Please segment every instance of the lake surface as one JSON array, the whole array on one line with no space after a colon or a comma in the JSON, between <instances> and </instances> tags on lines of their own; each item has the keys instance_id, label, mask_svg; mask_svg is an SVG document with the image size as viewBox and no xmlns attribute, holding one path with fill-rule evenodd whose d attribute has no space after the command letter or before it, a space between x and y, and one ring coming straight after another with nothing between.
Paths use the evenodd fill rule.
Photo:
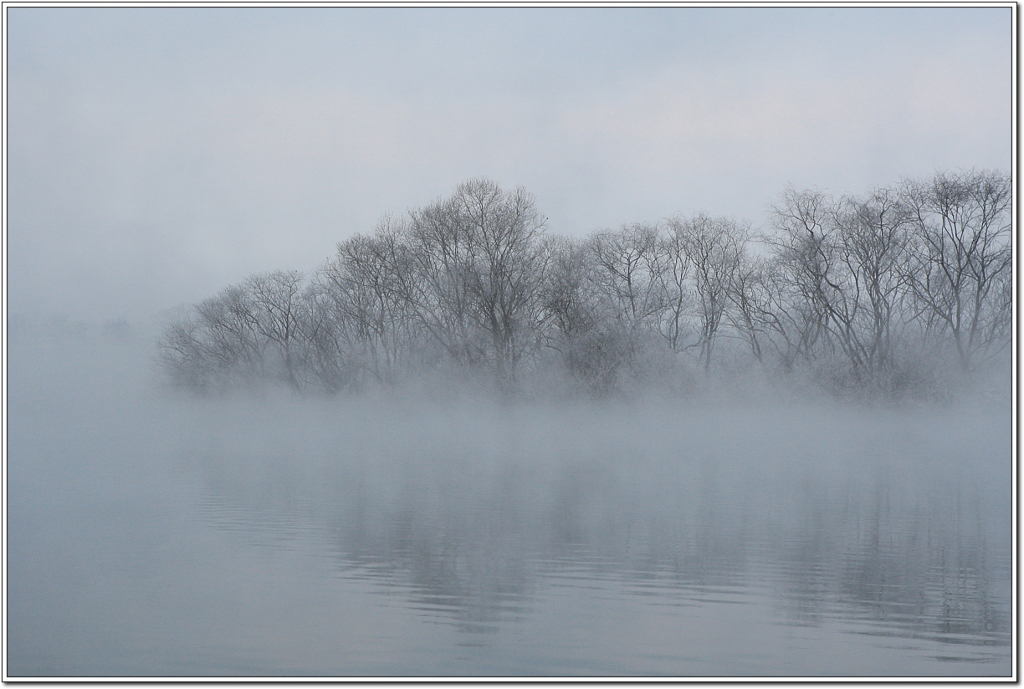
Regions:
<instances>
[{"instance_id":1,"label":"lake surface","mask_svg":"<svg viewBox=\"0 0 1024 689\"><path fill-rule=\"evenodd\" d=\"M435 404L396 400L197 400L156 394L134 343L112 341L83 346L29 340L10 342L7 489L7 675L15 677L144 676L704 676L725 677L878 676L1008 676L1011 672L1011 445L1009 404L986 403L955 408L862 408L829 404L728 405L692 402L499 404L468 400Z\"/></svg>"}]
</instances>

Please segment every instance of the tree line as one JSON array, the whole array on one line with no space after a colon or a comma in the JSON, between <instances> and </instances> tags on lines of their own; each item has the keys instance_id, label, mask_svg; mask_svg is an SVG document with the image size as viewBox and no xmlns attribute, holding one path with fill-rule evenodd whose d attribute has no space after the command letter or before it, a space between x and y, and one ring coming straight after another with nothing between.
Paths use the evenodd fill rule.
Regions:
<instances>
[{"instance_id":1,"label":"tree line","mask_svg":"<svg viewBox=\"0 0 1024 689\"><path fill-rule=\"evenodd\" d=\"M448 378L466 375L483 378L505 393L556 380L580 392L602 394L658 382L710 380L727 371L761 371L773 381L798 377L839 393L854 391L894 396L934 392L936 387L970 374L1009 350L1012 323L1011 182L1007 173L988 171L943 172L854 196L788 189L772 205L767 229L760 232L732 219L699 214L596 231L583 239L551 235L533 197L524 189L505 190L491 180L467 180L448 197L399 217L384 216L372 233L341 241L334 257L307 276L294 270L256 274L196 305L166 327L159 342L160 362L176 384L203 391L279 382L295 389L332 393L398 385L429 372Z\"/></svg>"}]
</instances>

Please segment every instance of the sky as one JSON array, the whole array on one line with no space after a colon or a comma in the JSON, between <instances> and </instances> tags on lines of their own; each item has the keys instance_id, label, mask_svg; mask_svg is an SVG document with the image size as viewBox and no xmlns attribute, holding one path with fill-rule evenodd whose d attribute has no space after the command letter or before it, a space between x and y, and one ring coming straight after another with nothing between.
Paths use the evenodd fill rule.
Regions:
<instances>
[{"instance_id":1,"label":"sky","mask_svg":"<svg viewBox=\"0 0 1024 689\"><path fill-rule=\"evenodd\" d=\"M75 8L7 6L6 11L7 137L7 305L9 314L58 315L94 322L151 320L179 306L195 303L254 273L279 269L311 272L334 254L337 242L372 229L384 213L399 215L448 195L464 180L483 177L532 192L551 234L578 236L600 229L700 212L731 217L767 230L768 206L789 186L853 194L942 170L980 168L1010 170L1012 143L1012 13L1010 7L890 7L352 8Z\"/></svg>"}]
</instances>

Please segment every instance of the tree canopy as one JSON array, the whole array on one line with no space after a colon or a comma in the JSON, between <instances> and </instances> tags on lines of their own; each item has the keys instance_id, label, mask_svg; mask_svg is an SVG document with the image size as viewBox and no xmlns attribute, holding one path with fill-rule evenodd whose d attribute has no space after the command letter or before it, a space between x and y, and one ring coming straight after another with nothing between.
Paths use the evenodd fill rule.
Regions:
<instances>
[{"instance_id":1,"label":"tree canopy","mask_svg":"<svg viewBox=\"0 0 1024 689\"><path fill-rule=\"evenodd\" d=\"M159 342L160 361L174 383L200 392L276 382L296 389L334 393L397 385L425 374L483 379L505 393L536 387L539 381L590 395L655 385L684 389L701 375L707 380L757 372L769 381L806 380L837 394L932 395L1009 351L1012 324L1011 183L1005 172L966 171L907 181L860 196L834 196L815 190L786 189L773 203L769 226L758 232L736 220L699 213L596 231L581 240L551 235L532 195L522 188L507 190L484 178L463 182L452 195L398 217L385 216L370 234L358 234L338 244L335 256L310 274L281 271L255 275L196 305L166 328Z\"/></svg>"}]
</instances>

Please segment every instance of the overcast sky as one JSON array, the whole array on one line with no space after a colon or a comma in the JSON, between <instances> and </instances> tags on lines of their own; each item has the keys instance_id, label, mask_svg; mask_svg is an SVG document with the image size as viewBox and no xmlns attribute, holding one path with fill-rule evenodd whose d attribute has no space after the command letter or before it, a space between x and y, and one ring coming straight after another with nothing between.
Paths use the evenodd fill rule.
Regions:
<instances>
[{"instance_id":1,"label":"overcast sky","mask_svg":"<svg viewBox=\"0 0 1024 689\"><path fill-rule=\"evenodd\" d=\"M853 193L946 168L1011 168L1011 12L1010 8L476 8L286 8L41 8L7 8L8 166L8 304L10 313L65 314L90 320L147 319L165 309L201 300L255 272L277 269L313 270L352 234L370 232L382 213L400 214L448 194L463 180L485 176L508 188L522 185L534 194L553 234L583 235L595 229L701 211L764 224L766 206L788 185Z\"/></svg>"}]
</instances>

